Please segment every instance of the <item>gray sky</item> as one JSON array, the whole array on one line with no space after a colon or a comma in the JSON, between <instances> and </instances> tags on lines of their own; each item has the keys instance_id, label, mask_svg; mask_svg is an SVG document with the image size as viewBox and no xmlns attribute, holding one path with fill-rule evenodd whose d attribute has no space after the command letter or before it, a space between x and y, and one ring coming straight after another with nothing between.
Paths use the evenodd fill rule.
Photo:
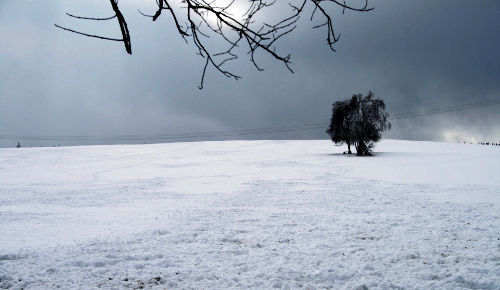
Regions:
<instances>
[{"instance_id":1,"label":"gray sky","mask_svg":"<svg viewBox=\"0 0 500 290\"><path fill-rule=\"evenodd\" d=\"M68 18L66 12L87 16L104 17L113 14L106 1L52 1L0 0L0 135L63 136L170 135L299 125L325 122L325 128L299 131L228 137L224 136L209 139L293 139L328 138L324 132L330 116L332 102L371 90L386 102L388 111L393 114L421 111L500 98L500 2L495 0L476 1L454 0L439 1L381 0L369 2L376 8L373 12L341 14L339 9L332 10L334 25L341 38L334 54L326 47L324 30L312 30L313 23L303 18L298 29L278 44L279 52L292 54L294 74L289 73L284 66L263 54L259 54L260 63L266 70L258 73L245 56L231 65L232 70L244 78L238 81L230 80L210 68L202 91L197 88L204 62L195 52L194 45L183 41L175 31L170 16L162 15L156 23L140 15L136 10L153 11L155 1L121 0L120 5L129 25L132 36L133 56L127 55L121 43L90 39L54 28L54 23L101 35L119 36L117 23L90 23ZM500 141L500 104L425 117L393 121L393 130L384 135L389 138L422 140L471 141ZM24 146L161 142L157 139L135 140L52 140L40 141L19 139ZM16 140L0 140L1 147L12 147Z\"/></svg>"}]
</instances>

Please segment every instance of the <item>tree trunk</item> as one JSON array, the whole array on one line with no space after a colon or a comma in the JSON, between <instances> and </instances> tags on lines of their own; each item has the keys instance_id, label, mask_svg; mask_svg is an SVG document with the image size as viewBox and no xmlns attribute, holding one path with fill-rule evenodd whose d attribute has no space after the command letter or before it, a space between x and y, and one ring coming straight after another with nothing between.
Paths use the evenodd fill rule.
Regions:
<instances>
[{"instance_id":1,"label":"tree trunk","mask_svg":"<svg viewBox=\"0 0 500 290\"><path fill-rule=\"evenodd\" d=\"M359 156L366 156L371 155L368 153L370 153L367 146L364 141L360 141L358 144L357 148L356 146L357 154Z\"/></svg>"},{"instance_id":2,"label":"tree trunk","mask_svg":"<svg viewBox=\"0 0 500 290\"><path fill-rule=\"evenodd\" d=\"M352 154L350 146L350 144L351 143L347 142L348 148L348 154Z\"/></svg>"}]
</instances>

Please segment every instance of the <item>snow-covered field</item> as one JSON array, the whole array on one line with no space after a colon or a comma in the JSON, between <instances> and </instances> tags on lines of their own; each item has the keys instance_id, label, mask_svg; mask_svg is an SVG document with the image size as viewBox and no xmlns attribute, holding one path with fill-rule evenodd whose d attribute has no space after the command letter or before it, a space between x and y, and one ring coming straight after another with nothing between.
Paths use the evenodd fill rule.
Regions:
<instances>
[{"instance_id":1,"label":"snow-covered field","mask_svg":"<svg viewBox=\"0 0 500 290\"><path fill-rule=\"evenodd\" d=\"M345 149L324 141L235 141L179 143L147 145L92 146L49 148L0 149L0 288L129 288L281 288L384 289L396 288L417 289L500 289L500 147L445 143L385 140L376 147L377 156L362 158L340 154Z\"/></svg>"}]
</instances>

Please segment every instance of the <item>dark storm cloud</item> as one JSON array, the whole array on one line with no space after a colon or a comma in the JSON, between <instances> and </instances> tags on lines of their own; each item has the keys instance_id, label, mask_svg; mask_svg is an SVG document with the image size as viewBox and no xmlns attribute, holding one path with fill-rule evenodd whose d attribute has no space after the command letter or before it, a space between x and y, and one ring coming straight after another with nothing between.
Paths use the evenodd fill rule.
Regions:
<instances>
[{"instance_id":1,"label":"dark storm cloud","mask_svg":"<svg viewBox=\"0 0 500 290\"><path fill-rule=\"evenodd\" d=\"M331 102L359 92L375 91L376 96L385 98L389 112L401 113L497 98L500 87L500 5L494 1L372 1L376 11L361 14L334 12L334 24L342 36L335 53L327 50L324 31L311 29L313 24L303 19L297 31L281 43L279 50L284 53L292 52L294 75L265 55L259 55L260 64L267 70L258 73L244 57L232 67L244 78L238 82L226 79L211 68L203 90L196 89L204 62L195 53L193 45L186 45L173 28L169 18L163 16L155 24L136 13L136 7L152 10L153 6L137 1L122 1L132 34L134 55L127 56L120 44L90 39L63 32L52 26L56 23L106 35L116 35L118 28L113 24L84 23L69 19L63 13L72 12L87 15L106 16L111 11L99 1L48 3L41 1L10 1L0 2L0 34L7 42L0 46L0 134L39 135L144 135L166 133L174 134L323 122L328 123ZM393 122L393 130L386 136L407 139L453 140L472 139L500 139L498 106ZM325 138L324 129L243 137L252 138ZM24 141L31 145L73 144L85 142L46 141ZM14 140L1 141L1 146L13 146Z\"/></svg>"}]
</instances>

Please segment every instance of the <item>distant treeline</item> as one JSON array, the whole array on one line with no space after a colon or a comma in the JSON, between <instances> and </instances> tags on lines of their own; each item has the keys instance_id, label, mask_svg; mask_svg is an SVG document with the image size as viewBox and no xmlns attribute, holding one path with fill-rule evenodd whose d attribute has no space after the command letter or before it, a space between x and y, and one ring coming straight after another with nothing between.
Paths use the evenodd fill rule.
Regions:
<instances>
[{"instance_id":1,"label":"distant treeline","mask_svg":"<svg viewBox=\"0 0 500 290\"><path fill-rule=\"evenodd\" d=\"M493 142L479 142L476 144L481 145L485 145L496 146L500 146L500 142L495 143Z\"/></svg>"}]
</instances>

